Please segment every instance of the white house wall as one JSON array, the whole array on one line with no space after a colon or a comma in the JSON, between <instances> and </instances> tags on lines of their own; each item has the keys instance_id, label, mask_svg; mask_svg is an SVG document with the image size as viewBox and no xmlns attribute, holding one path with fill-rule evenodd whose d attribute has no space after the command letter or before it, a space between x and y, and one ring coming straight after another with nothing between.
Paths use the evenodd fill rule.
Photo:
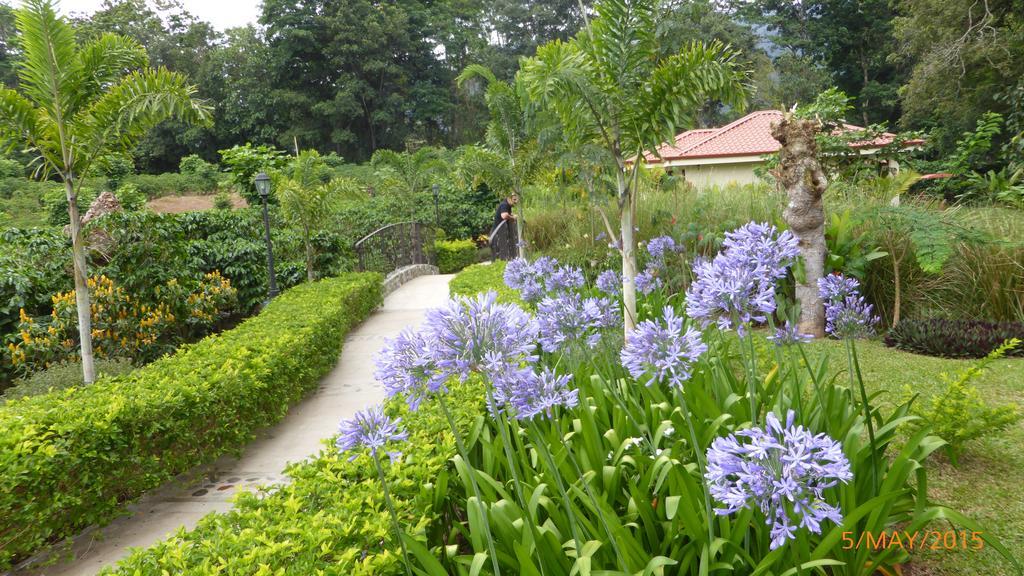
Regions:
<instances>
[{"instance_id":1,"label":"white house wall","mask_svg":"<svg viewBox=\"0 0 1024 576\"><path fill-rule=\"evenodd\" d=\"M723 187L729 185L742 185L755 183L759 180L753 171L764 163L756 161L741 163L724 163L678 166L670 168L673 172L684 171L685 180L697 188L714 187Z\"/></svg>"}]
</instances>

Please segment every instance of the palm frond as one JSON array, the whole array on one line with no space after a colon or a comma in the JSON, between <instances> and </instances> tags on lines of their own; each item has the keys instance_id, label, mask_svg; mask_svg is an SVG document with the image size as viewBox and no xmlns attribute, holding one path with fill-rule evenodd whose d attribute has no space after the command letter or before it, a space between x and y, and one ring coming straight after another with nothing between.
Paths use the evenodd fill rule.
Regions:
<instances>
[{"instance_id":1,"label":"palm frond","mask_svg":"<svg viewBox=\"0 0 1024 576\"><path fill-rule=\"evenodd\" d=\"M192 123L209 123L211 118L209 109L204 102L195 98L196 88L189 84L183 75L162 68L134 71L126 76L96 99L92 105L82 111L70 121L69 128L74 146L90 151L129 147L137 138L162 121L173 118ZM75 154L75 172L84 174L87 166L77 165L94 154Z\"/></svg>"},{"instance_id":2,"label":"palm frond","mask_svg":"<svg viewBox=\"0 0 1024 576\"><path fill-rule=\"evenodd\" d=\"M75 36L72 27L58 16L52 0L26 0L16 14L16 24L22 56L18 72L20 88L35 105L46 109L53 118L65 117L66 97L62 89L78 74L75 52Z\"/></svg>"},{"instance_id":3,"label":"palm frond","mask_svg":"<svg viewBox=\"0 0 1024 576\"><path fill-rule=\"evenodd\" d=\"M131 70L148 67L149 61L145 48L134 39L114 34L104 34L99 38L83 46L78 53L78 69L80 77L75 83L75 101L69 103L72 112L77 109L76 105L90 102L100 94L106 87L120 79Z\"/></svg>"}]
</instances>

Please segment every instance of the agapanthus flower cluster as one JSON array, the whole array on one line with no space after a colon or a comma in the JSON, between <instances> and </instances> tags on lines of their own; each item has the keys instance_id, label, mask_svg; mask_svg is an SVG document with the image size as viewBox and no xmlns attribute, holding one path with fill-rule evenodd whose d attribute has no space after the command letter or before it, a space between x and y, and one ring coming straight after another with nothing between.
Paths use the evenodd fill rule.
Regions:
<instances>
[{"instance_id":1,"label":"agapanthus flower cluster","mask_svg":"<svg viewBox=\"0 0 1024 576\"><path fill-rule=\"evenodd\" d=\"M369 408L356 412L353 418L342 420L339 426L339 436L336 441L336 445L342 453L363 448L368 449L373 457L377 457L378 453L390 442L407 440L407 432L400 430L399 425L402 418L392 419L385 414L382 406L376 405ZM399 452L387 452L392 459L398 456ZM357 454L352 456L349 460L356 458Z\"/></svg>"},{"instance_id":2,"label":"agapanthus flower cluster","mask_svg":"<svg viewBox=\"0 0 1024 576\"><path fill-rule=\"evenodd\" d=\"M578 268L570 266L558 266L555 270L545 277L545 286L547 294L555 294L576 288L582 287L585 283L585 279L582 271Z\"/></svg>"},{"instance_id":3,"label":"agapanthus flower cluster","mask_svg":"<svg viewBox=\"0 0 1024 576\"><path fill-rule=\"evenodd\" d=\"M427 311L426 330L425 337L431 341L432 355L440 377L457 375L464 381L472 371L485 371L489 366L518 366L524 362L536 361L535 351L539 327L532 316L516 305L496 303L496 293L491 291L473 298L459 297L449 300L445 306Z\"/></svg>"},{"instance_id":4,"label":"agapanthus flower cluster","mask_svg":"<svg viewBox=\"0 0 1024 576\"><path fill-rule=\"evenodd\" d=\"M621 292L622 281L621 277L617 271L609 269L604 271L598 275L595 282L597 289L607 295L613 297L619 296Z\"/></svg>"},{"instance_id":5,"label":"agapanthus flower cluster","mask_svg":"<svg viewBox=\"0 0 1024 576\"><path fill-rule=\"evenodd\" d=\"M637 291L644 295L648 295L662 287L662 282L657 274L657 270L649 266L644 271L636 275L634 282Z\"/></svg>"},{"instance_id":6,"label":"agapanthus flower cluster","mask_svg":"<svg viewBox=\"0 0 1024 576\"><path fill-rule=\"evenodd\" d=\"M798 326L787 320L784 326L777 328L772 336L768 336L768 340L772 341L777 346L783 347L808 342L814 338L810 335L801 333Z\"/></svg>"},{"instance_id":7,"label":"agapanthus flower cluster","mask_svg":"<svg viewBox=\"0 0 1024 576\"><path fill-rule=\"evenodd\" d=\"M574 345L583 345L592 348L598 344L605 329L621 325L621 318L618 305L614 304L606 298L584 298L577 293L570 292L551 297L547 297L538 304L536 317L538 323L540 344L545 352L553 353Z\"/></svg>"},{"instance_id":8,"label":"agapanthus flower cluster","mask_svg":"<svg viewBox=\"0 0 1024 576\"><path fill-rule=\"evenodd\" d=\"M585 282L584 275L580 269L569 266L559 266L556 260L550 257L541 257L531 262L519 257L511 261L506 266L504 274L504 282L508 287L519 290L521 298L526 302L535 303L541 300L545 295L562 292L570 289L582 287Z\"/></svg>"},{"instance_id":9,"label":"agapanthus flower cluster","mask_svg":"<svg viewBox=\"0 0 1024 576\"><path fill-rule=\"evenodd\" d=\"M826 332L840 339L851 339L869 337L874 333L874 326L881 320L873 314L873 308L859 292L859 283L856 279L837 275L829 275L818 280L820 295L825 301Z\"/></svg>"},{"instance_id":10,"label":"agapanthus flower cluster","mask_svg":"<svg viewBox=\"0 0 1024 576\"><path fill-rule=\"evenodd\" d=\"M744 262L759 274L772 279L777 280L785 277L789 267L799 254L799 242L789 230L779 232L776 227L764 223L750 222L726 234L723 243L723 250L731 253L732 257Z\"/></svg>"},{"instance_id":11,"label":"agapanthus flower cluster","mask_svg":"<svg viewBox=\"0 0 1024 576\"><path fill-rule=\"evenodd\" d=\"M701 339L700 333L692 328L683 329L683 318L676 315L671 307L666 306L660 320L644 320L626 338L625 345L620 355L622 364L633 377L637 379L647 376L645 384L649 386L655 382L666 381L672 386L681 387L691 376L693 363L708 349Z\"/></svg>"},{"instance_id":12,"label":"agapanthus flower cluster","mask_svg":"<svg viewBox=\"0 0 1024 576\"><path fill-rule=\"evenodd\" d=\"M556 407L572 408L578 405L578 390L569 388L569 383L572 379L572 375L559 375L548 367L539 373L530 368L515 369L494 377L495 395L498 404L510 410L517 419L530 419L542 414L551 417Z\"/></svg>"},{"instance_id":13,"label":"agapanthus flower cluster","mask_svg":"<svg viewBox=\"0 0 1024 576\"><path fill-rule=\"evenodd\" d=\"M442 390L447 376L438 367L429 341L422 332L407 328L394 338L386 340L383 348L376 358L375 378L382 383L387 396L404 395L411 409L415 411L428 395Z\"/></svg>"},{"instance_id":14,"label":"agapanthus flower cluster","mask_svg":"<svg viewBox=\"0 0 1024 576\"><path fill-rule=\"evenodd\" d=\"M737 329L741 334L750 322L764 322L775 310L775 281L783 277L799 252L797 241L789 231L778 233L775 227L753 222L726 234L723 250L711 261L697 259L694 264L694 274L696 278L687 291L687 312L693 318L701 320L704 327L715 321L721 329Z\"/></svg>"},{"instance_id":15,"label":"agapanthus flower cluster","mask_svg":"<svg viewBox=\"0 0 1024 576\"><path fill-rule=\"evenodd\" d=\"M666 235L660 236L650 240L647 244L647 250L652 259L664 262L663 261L666 255L677 251L677 245L672 237Z\"/></svg>"},{"instance_id":16,"label":"agapanthus flower cluster","mask_svg":"<svg viewBox=\"0 0 1024 576\"><path fill-rule=\"evenodd\" d=\"M724 506L715 510L718 515L726 515L756 506L764 515L770 529L770 548L774 550L794 538L797 527L820 535L822 522L826 519L841 525L842 519L841 509L826 502L824 491L840 483L848 483L853 477L848 461L839 443L824 434L815 435L802 426L794 425L794 411L788 411L785 427L772 412L767 415L765 429L754 427L741 430L732 435L716 439L708 450L706 478L712 497Z\"/></svg>"}]
</instances>

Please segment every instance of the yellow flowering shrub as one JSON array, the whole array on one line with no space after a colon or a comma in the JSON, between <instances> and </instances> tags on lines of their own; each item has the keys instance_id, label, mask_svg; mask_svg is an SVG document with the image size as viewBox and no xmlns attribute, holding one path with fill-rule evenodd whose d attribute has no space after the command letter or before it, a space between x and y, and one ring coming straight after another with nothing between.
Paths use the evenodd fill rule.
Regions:
<instances>
[{"instance_id":1,"label":"yellow flowering shrub","mask_svg":"<svg viewBox=\"0 0 1024 576\"><path fill-rule=\"evenodd\" d=\"M136 361L150 360L172 350L180 342L203 335L226 313L236 306L237 296L229 281L216 271L205 275L193 291L173 279L156 289L157 302L141 302L104 275L89 278L87 282L91 298L91 331L94 353L97 358L129 358ZM17 371L27 374L59 362L78 360L78 320L75 290L53 295L53 309L48 322L30 317L22 309L16 338L8 344L9 358Z\"/></svg>"}]
</instances>

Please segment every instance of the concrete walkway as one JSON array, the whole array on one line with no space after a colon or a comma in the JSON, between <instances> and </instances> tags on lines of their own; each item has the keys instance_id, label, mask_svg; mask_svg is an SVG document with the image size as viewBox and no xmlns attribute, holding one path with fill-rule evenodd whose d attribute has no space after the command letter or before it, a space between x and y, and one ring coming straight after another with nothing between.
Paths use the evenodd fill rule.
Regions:
<instances>
[{"instance_id":1,"label":"concrete walkway","mask_svg":"<svg viewBox=\"0 0 1024 576\"><path fill-rule=\"evenodd\" d=\"M191 529L205 514L231 509L229 500L235 492L261 485L290 481L282 473L287 463L301 460L318 453L323 446L322 441L336 433L338 422L360 409L383 399L383 392L373 379L374 358L386 338L421 322L426 309L441 305L447 299L450 274L417 277L386 296L383 306L348 335L337 365L323 380L319 389L291 409L283 421L263 432L246 447L240 458L225 458L182 475L150 493L128 507L130 515L122 517L101 529L90 529L75 538L70 550L75 560L64 560L53 566L14 572L19 575L72 576L91 576L127 555L129 548L150 546L183 527Z\"/></svg>"}]
</instances>

